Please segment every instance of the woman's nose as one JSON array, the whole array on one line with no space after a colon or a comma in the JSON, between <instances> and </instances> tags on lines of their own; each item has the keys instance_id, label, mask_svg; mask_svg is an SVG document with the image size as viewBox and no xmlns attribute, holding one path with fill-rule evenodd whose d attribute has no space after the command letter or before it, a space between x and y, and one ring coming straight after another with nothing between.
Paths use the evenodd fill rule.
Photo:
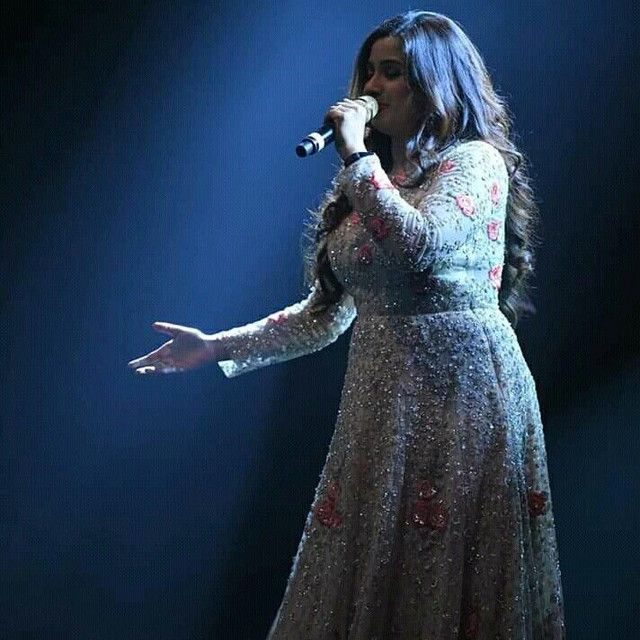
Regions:
<instances>
[{"instance_id":1,"label":"woman's nose","mask_svg":"<svg viewBox=\"0 0 640 640\"><path fill-rule=\"evenodd\" d=\"M377 97L381 93L380 82L375 75L368 79L363 88L364 93Z\"/></svg>"}]
</instances>

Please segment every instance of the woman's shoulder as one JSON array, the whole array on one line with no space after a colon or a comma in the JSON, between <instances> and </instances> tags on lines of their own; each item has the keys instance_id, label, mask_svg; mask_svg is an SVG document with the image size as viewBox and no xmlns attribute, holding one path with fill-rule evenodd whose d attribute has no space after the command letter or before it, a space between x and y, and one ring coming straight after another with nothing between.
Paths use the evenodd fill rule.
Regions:
<instances>
[{"instance_id":1,"label":"woman's shoulder","mask_svg":"<svg viewBox=\"0 0 640 640\"><path fill-rule=\"evenodd\" d=\"M467 156L472 157L499 158L503 158L500 152L495 146L484 140L476 139L474 140L465 140L459 141L443 150L440 155L444 159L454 156L463 157Z\"/></svg>"},{"instance_id":2,"label":"woman's shoulder","mask_svg":"<svg viewBox=\"0 0 640 640\"><path fill-rule=\"evenodd\" d=\"M458 163L468 169L473 169L499 173L504 172L506 175L506 165L503 157L500 151L494 146L488 142L478 139L476 140L470 140L460 141L444 150L441 155L441 162L448 161L452 163Z\"/></svg>"}]
</instances>

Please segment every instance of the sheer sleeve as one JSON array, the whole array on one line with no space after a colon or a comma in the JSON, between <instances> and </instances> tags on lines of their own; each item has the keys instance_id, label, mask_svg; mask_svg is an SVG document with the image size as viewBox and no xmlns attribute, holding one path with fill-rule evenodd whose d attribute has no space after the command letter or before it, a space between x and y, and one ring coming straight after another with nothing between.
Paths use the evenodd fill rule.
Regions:
<instances>
[{"instance_id":1,"label":"sheer sleeve","mask_svg":"<svg viewBox=\"0 0 640 640\"><path fill-rule=\"evenodd\" d=\"M317 282L306 298L299 302L252 323L217 333L216 337L222 339L230 359L217 362L226 377L233 377L272 364L285 361L317 351L329 345L348 329L356 315L355 305L351 296L344 293L341 299L320 313L310 314L310 309L318 297Z\"/></svg>"},{"instance_id":2,"label":"sheer sleeve","mask_svg":"<svg viewBox=\"0 0 640 640\"><path fill-rule=\"evenodd\" d=\"M499 151L484 141L470 141L455 147L437 168L435 178L416 207L410 205L401 195L382 168L378 157L373 155L362 158L339 172L336 177L336 187L346 194L354 208L359 212L366 226L375 231L381 249L407 270L421 271L459 249L479 225L485 225L490 215L497 188L508 189L508 178L505 165Z\"/></svg>"}]
</instances>

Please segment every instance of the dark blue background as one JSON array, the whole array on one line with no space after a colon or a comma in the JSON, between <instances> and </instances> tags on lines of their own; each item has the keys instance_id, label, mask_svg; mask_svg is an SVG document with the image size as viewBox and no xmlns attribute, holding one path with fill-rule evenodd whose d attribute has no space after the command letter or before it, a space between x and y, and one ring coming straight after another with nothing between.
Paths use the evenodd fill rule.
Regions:
<instances>
[{"instance_id":1,"label":"dark blue background","mask_svg":"<svg viewBox=\"0 0 640 640\"><path fill-rule=\"evenodd\" d=\"M333 150L303 162L292 151L300 136L319 123L327 106L345 94L355 53L364 36L382 19L409 8L405 2L251 2L32 3L3 5L1 122L2 292L0 353L3 371L0 448L0 639L109 639L264 638L279 604L332 431L346 362L347 336L318 354L227 381L215 366L180 376L132 377L125 363L161 343L148 325L158 319L216 331L254 320L303 296L300 239L306 210L317 205L338 163ZM520 325L519 338L538 384L545 423L569 636L579 640L634 637L639 602L637 528L640 354L636 327L639 308L638 11L635 3L469 1L414 4L457 19L482 52L495 82L510 104L520 147L529 158L542 220L535 298L539 313Z\"/></svg>"}]
</instances>

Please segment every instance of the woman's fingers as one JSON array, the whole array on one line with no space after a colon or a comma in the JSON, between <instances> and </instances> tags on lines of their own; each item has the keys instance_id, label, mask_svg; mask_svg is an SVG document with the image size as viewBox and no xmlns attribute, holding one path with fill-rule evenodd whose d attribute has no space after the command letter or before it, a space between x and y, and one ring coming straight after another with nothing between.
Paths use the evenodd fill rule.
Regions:
<instances>
[{"instance_id":1,"label":"woman's fingers","mask_svg":"<svg viewBox=\"0 0 640 640\"><path fill-rule=\"evenodd\" d=\"M158 372L159 369L170 367L174 364L170 355L170 350L166 347L173 341L169 341L144 356L132 360L128 362L128 366L136 370L136 373L151 373ZM154 322L151 327L159 332L164 333L173 337L185 327L165 322ZM144 371L139 370L144 368Z\"/></svg>"},{"instance_id":2,"label":"woman's fingers","mask_svg":"<svg viewBox=\"0 0 640 640\"><path fill-rule=\"evenodd\" d=\"M346 100L342 100L336 103L329 108L327 114L333 113L336 115L340 115L344 114L346 110L355 106L354 102L347 99Z\"/></svg>"},{"instance_id":3,"label":"woman's fingers","mask_svg":"<svg viewBox=\"0 0 640 640\"><path fill-rule=\"evenodd\" d=\"M128 366L133 369L143 368L155 365L155 362L148 357L150 356L144 356L133 360L128 363Z\"/></svg>"},{"instance_id":4,"label":"woman's fingers","mask_svg":"<svg viewBox=\"0 0 640 640\"><path fill-rule=\"evenodd\" d=\"M170 335L172 339L166 342L158 348L139 358L131 360L127 365L138 374L163 373L181 372L199 365L206 360L208 352L203 336L199 330L193 328L166 322L154 322L151 327L156 331Z\"/></svg>"},{"instance_id":5,"label":"woman's fingers","mask_svg":"<svg viewBox=\"0 0 640 640\"><path fill-rule=\"evenodd\" d=\"M363 104L364 103L349 99L344 99L335 104L332 108L337 108L345 110L353 110L357 111L365 107Z\"/></svg>"},{"instance_id":6,"label":"woman's fingers","mask_svg":"<svg viewBox=\"0 0 640 640\"><path fill-rule=\"evenodd\" d=\"M158 348L146 355L131 361L128 364L130 367L135 368L141 367L149 365L154 365L160 361L166 350L164 344Z\"/></svg>"},{"instance_id":7,"label":"woman's fingers","mask_svg":"<svg viewBox=\"0 0 640 640\"><path fill-rule=\"evenodd\" d=\"M184 326L166 322L155 322L152 324L152 328L159 332L164 333L173 337L175 336L177 332L185 330L189 328Z\"/></svg>"},{"instance_id":8,"label":"woman's fingers","mask_svg":"<svg viewBox=\"0 0 640 640\"><path fill-rule=\"evenodd\" d=\"M165 366L155 365L157 366L147 366L139 367L135 369L134 373L139 375L160 374L167 374L177 372L182 372L185 370L179 367Z\"/></svg>"},{"instance_id":9,"label":"woman's fingers","mask_svg":"<svg viewBox=\"0 0 640 640\"><path fill-rule=\"evenodd\" d=\"M139 375L144 375L154 373L156 373L156 367L152 366L144 366L136 368L135 367L134 373L138 374Z\"/></svg>"},{"instance_id":10,"label":"woman's fingers","mask_svg":"<svg viewBox=\"0 0 640 640\"><path fill-rule=\"evenodd\" d=\"M330 120L337 124L354 120L363 119L366 124L367 116L367 110L363 103L356 100L346 99L340 101L332 106L327 112L325 116L325 121Z\"/></svg>"},{"instance_id":11,"label":"woman's fingers","mask_svg":"<svg viewBox=\"0 0 640 640\"><path fill-rule=\"evenodd\" d=\"M148 362L148 356L144 356L139 358L132 360L128 362L128 366L135 369L139 367L144 367Z\"/></svg>"}]
</instances>

